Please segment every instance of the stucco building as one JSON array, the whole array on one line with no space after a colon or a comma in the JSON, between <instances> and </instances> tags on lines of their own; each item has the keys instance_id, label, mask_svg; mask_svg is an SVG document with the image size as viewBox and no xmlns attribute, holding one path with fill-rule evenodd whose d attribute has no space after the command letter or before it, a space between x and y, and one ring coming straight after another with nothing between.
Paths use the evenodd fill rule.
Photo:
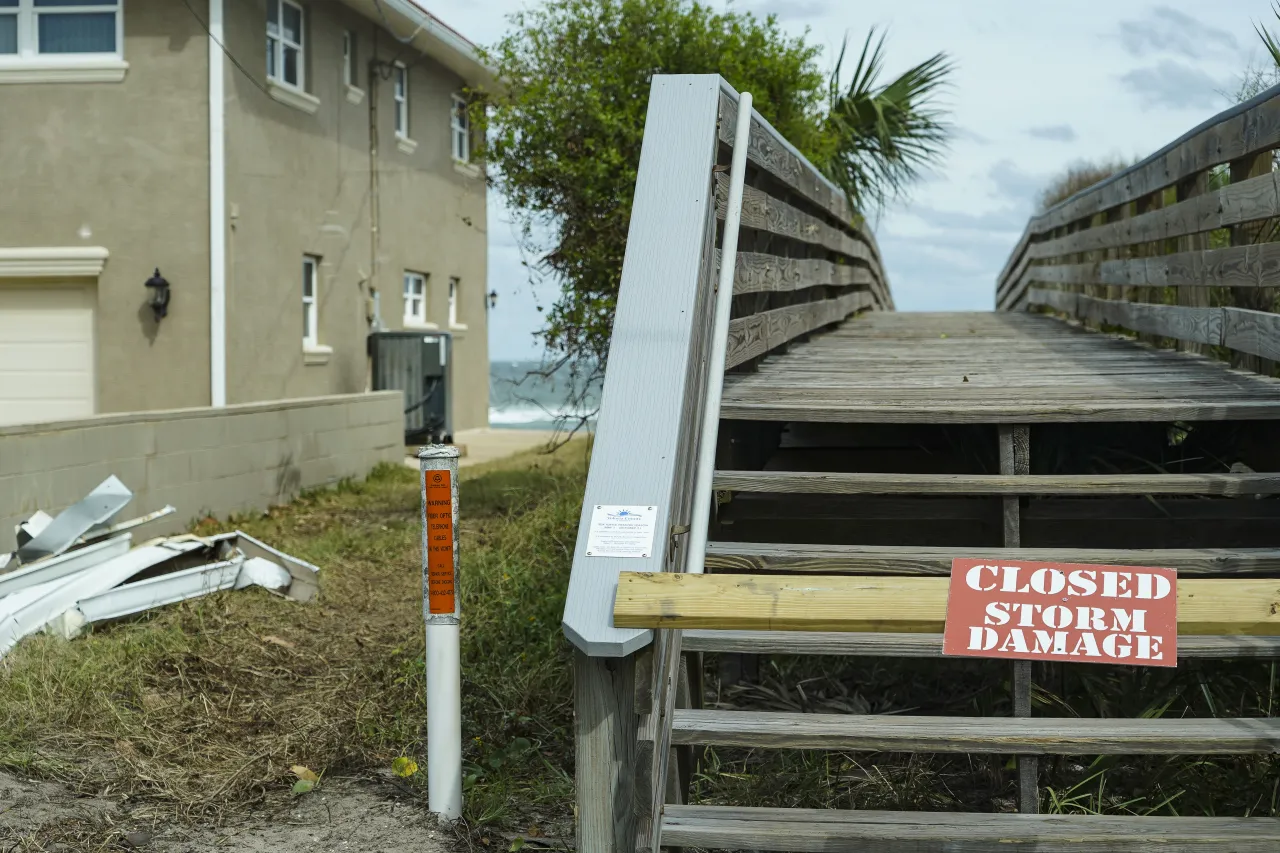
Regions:
<instances>
[{"instance_id":1,"label":"stucco building","mask_svg":"<svg viewBox=\"0 0 1280 853\"><path fill-rule=\"evenodd\" d=\"M0 127L6 156L0 166L0 424L45 421L102 413L192 407L363 391L371 376L365 341L379 311L384 328L440 328L453 332L453 428L484 426L488 407L485 181L463 105L466 88L493 83L472 45L412 0L87 0L0 0ZM168 285L167 313L158 318L151 298L163 290L155 270Z\"/></svg>"}]
</instances>

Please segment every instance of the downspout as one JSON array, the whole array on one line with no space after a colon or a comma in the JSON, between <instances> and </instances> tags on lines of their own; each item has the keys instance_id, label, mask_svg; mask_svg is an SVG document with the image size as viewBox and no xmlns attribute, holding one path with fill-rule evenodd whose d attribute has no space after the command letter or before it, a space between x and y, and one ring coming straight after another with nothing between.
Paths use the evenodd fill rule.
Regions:
<instances>
[{"instance_id":1,"label":"downspout","mask_svg":"<svg viewBox=\"0 0 1280 853\"><path fill-rule=\"evenodd\" d=\"M223 0L209 0L209 66L208 70L209 154L210 350L210 377L211 407L226 406L226 214L224 44Z\"/></svg>"}]
</instances>

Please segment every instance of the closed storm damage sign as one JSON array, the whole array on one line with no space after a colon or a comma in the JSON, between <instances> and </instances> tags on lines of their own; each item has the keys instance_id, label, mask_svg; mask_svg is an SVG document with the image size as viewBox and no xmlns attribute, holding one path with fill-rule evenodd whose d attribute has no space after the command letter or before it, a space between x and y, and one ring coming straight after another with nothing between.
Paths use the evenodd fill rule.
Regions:
<instances>
[{"instance_id":1,"label":"closed storm damage sign","mask_svg":"<svg viewBox=\"0 0 1280 853\"><path fill-rule=\"evenodd\" d=\"M1176 571L1165 568L1049 563L1005 560L955 559L952 566L945 625L943 654L950 655L1029 660L1048 660L1175 667L1177 663Z\"/></svg>"},{"instance_id":2,"label":"closed storm damage sign","mask_svg":"<svg viewBox=\"0 0 1280 853\"><path fill-rule=\"evenodd\" d=\"M427 543L428 605L429 613L433 615L450 615L455 613L455 574L453 516L451 473L447 470L427 470L425 475Z\"/></svg>"}]
</instances>

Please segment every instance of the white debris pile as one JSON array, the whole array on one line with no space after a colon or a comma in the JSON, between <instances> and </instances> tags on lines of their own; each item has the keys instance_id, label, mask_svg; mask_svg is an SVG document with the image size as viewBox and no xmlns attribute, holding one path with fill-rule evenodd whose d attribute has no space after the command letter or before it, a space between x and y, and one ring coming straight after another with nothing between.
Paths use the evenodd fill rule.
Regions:
<instances>
[{"instance_id":1,"label":"white debris pile","mask_svg":"<svg viewBox=\"0 0 1280 853\"><path fill-rule=\"evenodd\" d=\"M16 527L18 549L10 554L0 553L0 658L22 638L43 628L71 639L87 624L128 615L221 590L257 585L300 602L309 600L317 592L317 567L278 551L239 531L204 538L188 534L157 538L134 545L132 529L176 512L171 506L132 520L108 524L132 498L132 493L112 475L82 500L54 517L39 511Z\"/></svg>"}]
</instances>

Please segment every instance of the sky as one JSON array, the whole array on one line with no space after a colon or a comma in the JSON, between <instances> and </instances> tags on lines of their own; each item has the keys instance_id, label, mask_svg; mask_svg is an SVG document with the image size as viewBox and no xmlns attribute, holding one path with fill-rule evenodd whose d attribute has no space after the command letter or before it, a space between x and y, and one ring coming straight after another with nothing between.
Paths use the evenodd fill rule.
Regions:
<instances>
[{"instance_id":1,"label":"sky","mask_svg":"<svg viewBox=\"0 0 1280 853\"><path fill-rule=\"evenodd\" d=\"M875 221L875 230L898 310L991 310L996 278L1046 183L1075 160L1146 156L1229 105L1243 70L1268 58L1253 28L1256 21L1280 29L1269 0L1221 0L1213 5L1188 1L1093 0L1053 3L1002 0L742 0L731 5L735 10L776 14L782 28L824 48L820 63L830 68L846 32L855 50L871 25L888 27L886 79L939 51L946 51L957 65L946 100L954 130L952 146L940 166ZM488 285L500 295L490 319L490 355L495 360L535 359L542 353L532 334L541 326L536 305L554 298L554 291L533 293L503 198L490 193ZM490 45L504 34L509 13L534 4L527 0L426 0L433 13L477 43Z\"/></svg>"}]
</instances>

